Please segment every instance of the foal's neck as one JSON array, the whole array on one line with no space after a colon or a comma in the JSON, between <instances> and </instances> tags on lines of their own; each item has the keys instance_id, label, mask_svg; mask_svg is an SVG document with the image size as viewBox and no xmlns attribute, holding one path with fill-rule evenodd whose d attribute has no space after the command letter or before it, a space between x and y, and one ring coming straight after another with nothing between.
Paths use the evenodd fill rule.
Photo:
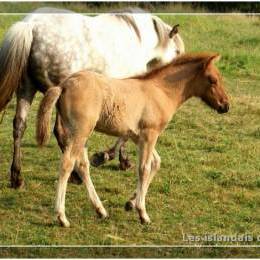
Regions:
<instances>
[{"instance_id":1,"label":"foal's neck","mask_svg":"<svg viewBox=\"0 0 260 260\"><path fill-rule=\"evenodd\" d=\"M191 62L184 64L178 65L170 64L163 68L158 70L151 74L147 79L150 84L152 83L155 87L158 87L162 89L176 105L178 107L188 99L195 95L196 88L196 84L195 79L201 67L201 62Z\"/></svg>"}]
</instances>

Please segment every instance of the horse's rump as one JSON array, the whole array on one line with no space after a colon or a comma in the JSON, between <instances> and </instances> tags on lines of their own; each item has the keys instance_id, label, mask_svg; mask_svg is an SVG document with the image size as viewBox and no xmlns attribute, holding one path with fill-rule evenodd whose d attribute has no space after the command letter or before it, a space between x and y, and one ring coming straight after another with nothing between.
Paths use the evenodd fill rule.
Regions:
<instances>
[{"instance_id":1,"label":"horse's rump","mask_svg":"<svg viewBox=\"0 0 260 260\"><path fill-rule=\"evenodd\" d=\"M0 111L4 109L7 104L11 99L13 94L18 87L27 66L29 56L33 37L32 34L32 29L29 23L22 22L18 22L11 27L7 33L2 44L0 51L0 107Z\"/></svg>"}]
</instances>

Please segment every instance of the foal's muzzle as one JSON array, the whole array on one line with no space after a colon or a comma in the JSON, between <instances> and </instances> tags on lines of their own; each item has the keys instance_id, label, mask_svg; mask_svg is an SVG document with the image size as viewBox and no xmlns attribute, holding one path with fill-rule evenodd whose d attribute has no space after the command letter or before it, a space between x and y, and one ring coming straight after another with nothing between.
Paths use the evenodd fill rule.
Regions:
<instances>
[{"instance_id":1,"label":"foal's muzzle","mask_svg":"<svg viewBox=\"0 0 260 260\"><path fill-rule=\"evenodd\" d=\"M222 114L223 113L227 113L229 110L229 104L227 103L226 103L219 105L219 106L217 110L218 113Z\"/></svg>"}]
</instances>

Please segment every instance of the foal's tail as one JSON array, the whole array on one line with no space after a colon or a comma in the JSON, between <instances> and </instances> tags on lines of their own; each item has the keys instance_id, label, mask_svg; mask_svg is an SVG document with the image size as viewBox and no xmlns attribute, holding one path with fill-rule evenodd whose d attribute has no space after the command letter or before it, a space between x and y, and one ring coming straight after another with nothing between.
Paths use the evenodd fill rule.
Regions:
<instances>
[{"instance_id":1,"label":"foal's tail","mask_svg":"<svg viewBox=\"0 0 260 260\"><path fill-rule=\"evenodd\" d=\"M6 34L0 49L0 111L2 111L6 106L11 99L13 94L19 86L20 81L24 74L26 69L31 47L33 39L32 28L31 24L27 22L17 22L10 28Z\"/></svg>"},{"instance_id":2,"label":"foal's tail","mask_svg":"<svg viewBox=\"0 0 260 260\"><path fill-rule=\"evenodd\" d=\"M50 138L50 125L52 112L54 108L54 107L58 100L62 92L62 88L58 86L59 87L53 87L49 88L45 94L45 95L41 102L39 107L37 119L36 134L36 139L39 146L43 146L43 145L47 144Z\"/></svg>"}]
</instances>

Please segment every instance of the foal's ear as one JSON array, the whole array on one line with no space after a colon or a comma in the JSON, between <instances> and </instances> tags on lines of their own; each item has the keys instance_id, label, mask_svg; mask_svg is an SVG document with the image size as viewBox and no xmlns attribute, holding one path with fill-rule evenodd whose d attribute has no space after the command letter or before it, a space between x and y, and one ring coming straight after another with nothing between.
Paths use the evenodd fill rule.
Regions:
<instances>
[{"instance_id":1,"label":"foal's ear","mask_svg":"<svg viewBox=\"0 0 260 260\"><path fill-rule=\"evenodd\" d=\"M169 38L172 38L176 33L177 35L178 31L179 24L175 24L177 25L174 25L169 34Z\"/></svg>"},{"instance_id":2,"label":"foal's ear","mask_svg":"<svg viewBox=\"0 0 260 260\"><path fill-rule=\"evenodd\" d=\"M212 64L219 61L221 57L221 55L217 53L212 55L206 60L204 67L205 70Z\"/></svg>"}]
</instances>

